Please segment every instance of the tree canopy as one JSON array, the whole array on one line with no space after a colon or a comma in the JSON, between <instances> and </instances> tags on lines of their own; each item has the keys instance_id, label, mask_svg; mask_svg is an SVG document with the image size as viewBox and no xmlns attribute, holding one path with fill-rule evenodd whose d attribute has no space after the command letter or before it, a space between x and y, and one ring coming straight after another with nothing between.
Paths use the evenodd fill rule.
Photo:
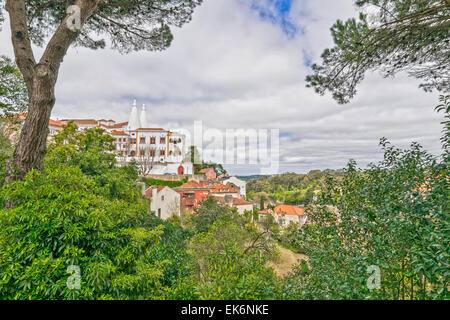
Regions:
<instances>
[{"instance_id":1,"label":"tree canopy","mask_svg":"<svg viewBox=\"0 0 450 320\"><path fill-rule=\"evenodd\" d=\"M317 93L322 94L328 91L332 93L334 99L340 103L347 103L355 96L357 86L364 78L367 71L379 70L386 77L392 76L401 71L405 71L411 76L421 80L421 87L427 91L436 90L449 92L450 88L450 45L449 41L450 29L450 0L355 0L356 6L361 9L359 19L339 20L332 26L331 31L335 46L330 49L326 49L322 54L322 64L312 64L313 74L306 77L308 87L313 87Z\"/></svg>"},{"instance_id":2,"label":"tree canopy","mask_svg":"<svg viewBox=\"0 0 450 320\"><path fill-rule=\"evenodd\" d=\"M0 56L0 113L3 115L8 115L26 112L28 101L28 96L26 86L22 76L19 70L13 61L9 58L5 56Z\"/></svg>"},{"instance_id":3,"label":"tree canopy","mask_svg":"<svg viewBox=\"0 0 450 320\"><path fill-rule=\"evenodd\" d=\"M170 46L173 37L169 26L179 27L190 21L194 8L200 4L202 0L105 0L103 1L91 1L97 7L86 21L78 37L75 41L76 45L93 49L104 48L108 40L112 48L122 53L127 53L134 50L162 50ZM48 1L26 0L26 15L30 41L39 46L43 46L50 35L55 32L67 15L67 8L71 5L81 5L81 1Z\"/></svg>"},{"instance_id":4,"label":"tree canopy","mask_svg":"<svg viewBox=\"0 0 450 320\"><path fill-rule=\"evenodd\" d=\"M12 42L16 62L26 84L29 100L27 116L11 161L8 165L5 182L23 179L28 172L33 169L42 170L48 132L48 125L51 112L56 100L55 87L62 62L70 46L75 45L96 49L106 47L106 37L111 47L122 53L140 50L163 50L170 46L173 37L170 27L179 27L191 20L194 8L200 4L201 0L74 0L65 1L7 0L0 0L0 8L5 8L9 15ZM36 59L31 45L46 46L40 59ZM1 23L4 15L0 15Z\"/></svg>"}]
</instances>

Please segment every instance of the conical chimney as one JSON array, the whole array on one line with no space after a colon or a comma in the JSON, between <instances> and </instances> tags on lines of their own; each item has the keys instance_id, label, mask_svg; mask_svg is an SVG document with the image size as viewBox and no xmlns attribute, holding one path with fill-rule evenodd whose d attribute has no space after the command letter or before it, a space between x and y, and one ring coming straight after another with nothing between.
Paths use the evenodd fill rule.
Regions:
<instances>
[{"instance_id":1,"label":"conical chimney","mask_svg":"<svg viewBox=\"0 0 450 320\"><path fill-rule=\"evenodd\" d=\"M128 124L128 130L135 130L141 128L140 120L139 119L137 107L136 100L133 101L133 106L131 112Z\"/></svg>"},{"instance_id":2,"label":"conical chimney","mask_svg":"<svg viewBox=\"0 0 450 320\"><path fill-rule=\"evenodd\" d=\"M146 105L144 104L143 103L141 112L140 117L140 123L142 128L146 128L148 127L147 120L146 109Z\"/></svg>"}]
</instances>

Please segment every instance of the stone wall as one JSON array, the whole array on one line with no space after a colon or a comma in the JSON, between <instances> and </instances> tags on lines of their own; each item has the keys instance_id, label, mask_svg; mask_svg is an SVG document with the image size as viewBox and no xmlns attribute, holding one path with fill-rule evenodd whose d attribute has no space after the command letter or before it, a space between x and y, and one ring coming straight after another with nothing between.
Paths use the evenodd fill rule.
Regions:
<instances>
[{"instance_id":1,"label":"stone wall","mask_svg":"<svg viewBox=\"0 0 450 320\"><path fill-rule=\"evenodd\" d=\"M189 180L203 181L206 177L203 175L189 175L183 174L185 175L171 174L158 175L156 174L152 174L144 176L147 178L157 179L167 181L179 181L184 179L184 178L188 177Z\"/></svg>"}]
</instances>

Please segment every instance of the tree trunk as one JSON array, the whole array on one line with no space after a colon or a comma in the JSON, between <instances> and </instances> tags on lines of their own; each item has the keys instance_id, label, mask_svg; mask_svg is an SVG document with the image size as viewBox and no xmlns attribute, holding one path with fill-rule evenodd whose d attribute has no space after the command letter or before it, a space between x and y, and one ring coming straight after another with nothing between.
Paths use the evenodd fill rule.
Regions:
<instances>
[{"instance_id":1,"label":"tree trunk","mask_svg":"<svg viewBox=\"0 0 450 320\"><path fill-rule=\"evenodd\" d=\"M80 8L80 27L73 29L69 23L71 18L69 14L63 19L48 43L38 64L34 57L28 32L26 13L26 5L24 0L7 0L6 9L9 13L10 19L11 35L16 61L27 85L29 100L29 108L27 117L21 131L19 142L14 152L12 160L8 162L5 183L17 180L22 180L29 171L33 169L42 170L44 157L46 152L46 143L49 130L48 125L52 109L55 103L55 97L54 90L60 66L69 47L79 34L81 27L102 1L98 0L76 0L74 4Z\"/></svg>"},{"instance_id":2,"label":"tree trunk","mask_svg":"<svg viewBox=\"0 0 450 320\"><path fill-rule=\"evenodd\" d=\"M29 106L28 113L21 131L20 138L13 155L12 161L8 165L5 183L17 180L22 180L28 172L34 169L41 171L43 167L43 161L46 151L46 143L49 130L48 126L51 112L55 102L54 93L55 77L47 66L41 65L37 65L35 69L35 75L33 81L33 86L29 100Z\"/></svg>"}]
</instances>

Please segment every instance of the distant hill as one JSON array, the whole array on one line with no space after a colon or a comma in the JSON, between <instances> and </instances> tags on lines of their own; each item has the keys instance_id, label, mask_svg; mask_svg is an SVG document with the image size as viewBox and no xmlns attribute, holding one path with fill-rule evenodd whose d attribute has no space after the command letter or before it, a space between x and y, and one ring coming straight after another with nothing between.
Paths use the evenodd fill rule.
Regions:
<instances>
[{"instance_id":1,"label":"distant hill","mask_svg":"<svg viewBox=\"0 0 450 320\"><path fill-rule=\"evenodd\" d=\"M312 170L306 174L290 173L268 176L260 175L248 176L253 178L248 180L247 191L248 198L258 202L262 199L275 202L281 204L292 204L299 205L308 204L313 198L315 191L321 189L325 182L326 176L330 175L335 177L339 177L344 173L340 170L328 170Z\"/></svg>"},{"instance_id":2,"label":"distant hill","mask_svg":"<svg viewBox=\"0 0 450 320\"><path fill-rule=\"evenodd\" d=\"M271 175L250 175L246 176L235 176L240 179L248 182L253 180L257 180L263 178L269 178L273 176Z\"/></svg>"}]
</instances>

